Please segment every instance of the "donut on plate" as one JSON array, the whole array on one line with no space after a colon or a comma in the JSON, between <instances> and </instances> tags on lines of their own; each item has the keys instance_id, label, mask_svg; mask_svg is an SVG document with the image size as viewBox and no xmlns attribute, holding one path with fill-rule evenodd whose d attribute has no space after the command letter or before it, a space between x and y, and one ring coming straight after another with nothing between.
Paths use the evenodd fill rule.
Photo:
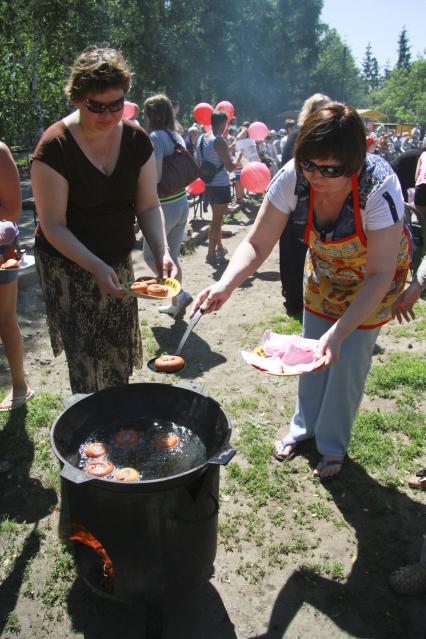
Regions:
<instances>
[{"instance_id":1,"label":"donut on plate","mask_svg":"<svg viewBox=\"0 0 426 639\"><path fill-rule=\"evenodd\" d=\"M122 429L114 435L114 442L120 446L130 446L134 445L138 442L140 438L140 434L136 431L132 429Z\"/></svg>"},{"instance_id":2,"label":"donut on plate","mask_svg":"<svg viewBox=\"0 0 426 639\"><path fill-rule=\"evenodd\" d=\"M18 268L20 263L19 260L11 258L2 263L0 267L2 269L7 270L11 269Z\"/></svg>"},{"instance_id":3,"label":"donut on plate","mask_svg":"<svg viewBox=\"0 0 426 639\"><path fill-rule=\"evenodd\" d=\"M168 287L160 284L155 283L157 284L149 284L147 288L147 294L152 296L161 297L167 297L169 293L169 291Z\"/></svg>"},{"instance_id":4,"label":"donut on plate","mask_svg":"<svg viewBox=\"0 0 426 639\"><path fill-rule=\"evenodd\" d=\"M84 447L83 452L87 457L95 458L100 457L108 453L108 447L102 442L91 442Z\"/></svg>"},{"instance_id":5,"label":"donut on plate","mask_svg":"<svg viewBox=\"0 0 426 639\"><path fill-rule=\"evenodd\" d=\"M129 467L125 467L117 470L114 474L114 479L121 481L137 481L139 478L139 473L136 469Z\"/></svg>"},{"instance_id":6,"label":"donut on plate","mask_svg":"<svg viewBox=\"0 0 426 639\"><path fill-rule=\"evenodd\" d=\"M185 363L184 359L180 356L174 355L163 355L155 359L154 364L155 369L159 371L172 372L178 371L184 367Z\"/></svg>"},{"instance_id":7,"label":"donut on plate","mask_svg":"<svg viewBox=\"0 0 426 639\"><path fill-rule=\"evenodd\" d=\"M92 462L87 465L85 470L87 474L92 475L98 477L102 477L108 475L112 472L114 467L112 463L106 460L98 460L93 462Z\"/></svg>"},{"instance_id":8,"label":"donut on plate","mask_svg":"<svg viewBox=\"0 0 426 639\"><path fill-rule=\"evenodd\" d=\"M136 281L131 284L130 289L132 291L138 293L146 294L147 292L148 286L147 282L143 281Z\"/></svg>"},{"instance_id":9,"label":"donut on plate","mask_svg":"<svg viewBox=\"0 0 426 639\"><path fill-rule=\"evenodd\" d=\"M171 433L160 433L154 437L153 442L156 447L162 448L166 449L175 447L179 443L179 438L175 434Z\"/></svg>"}]
</instances>

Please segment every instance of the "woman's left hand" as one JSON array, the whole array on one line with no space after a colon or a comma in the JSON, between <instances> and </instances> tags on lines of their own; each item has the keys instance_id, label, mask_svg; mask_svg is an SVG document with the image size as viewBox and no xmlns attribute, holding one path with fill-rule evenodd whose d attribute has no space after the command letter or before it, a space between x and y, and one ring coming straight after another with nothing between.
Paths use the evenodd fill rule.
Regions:
<instances>
[{"instance_id":1,"label":"woman's left hand","mask_svg":"<svg viewBox=\"0 0 426 639\"><path fill-rule=\"evenodd\" d=\"M333 326L325 333L324 333L319 340L316 352L317 359L325 356L324 364L316 370L321 371L338 362L340 356L340 352L342 340L335 335Z\"/></svg>"},{"instance_id":2,"label":"woman's left hand","mask_svg":"<svg viewBox=\"0 0 426 639\"><path fill-rule=\"evenodd\" d=\"M177 267L167 250L163 255L161 261L160 259L159 267L158 271L161 277L166 278L170 277L175 278L178 272Z\"/></svg>"}]
</instances>

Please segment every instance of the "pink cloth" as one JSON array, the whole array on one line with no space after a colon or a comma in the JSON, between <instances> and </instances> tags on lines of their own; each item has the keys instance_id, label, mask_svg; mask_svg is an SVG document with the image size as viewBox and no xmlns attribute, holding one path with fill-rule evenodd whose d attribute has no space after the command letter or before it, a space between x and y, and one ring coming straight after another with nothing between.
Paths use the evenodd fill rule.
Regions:
<instances>
[{"instance_id":1,"label":"pink cloth","mask_svg":"<svg viewBox=\"0 0 426 639\"><path fill-rule=\"evenodd\" d=\"M304 338L294 335L287 335L277 334L267 329L263 335L262 348L265 353L266 357L244 351L241 352L243 359L249 364L255 367L273 374L299 374L309 372L321 365L323 359L317 360L315 357L315 352L318 344L317 340Z\"/></svg>"}]
</instances>

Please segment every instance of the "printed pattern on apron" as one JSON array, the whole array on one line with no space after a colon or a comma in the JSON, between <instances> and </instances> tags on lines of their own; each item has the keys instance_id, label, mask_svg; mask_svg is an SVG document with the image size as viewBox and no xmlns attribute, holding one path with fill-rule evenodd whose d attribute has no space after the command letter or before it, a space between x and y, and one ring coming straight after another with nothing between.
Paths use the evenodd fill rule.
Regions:
<instances>
[{"instance_id":1,"label":"printed pattern on apron","mask_svg":"<svg viewBox=\"0 0 426 639\"><path fill-rule=\"evenodd\" d=\"M352 177L352 191L355 232L347 237L330 240L321 240L313 228L314 192L310 187L310 195L308 217L305 233L305 242L309 248L305 264L304 283L304 302L305 308L315 314L333 321L339 319L347 309L358 292L365 279L367 260L367 240L362 228L358 186L358 177L355 173ZM410 263L408 235L405 228L401 238L395 274L388 292L375 309L358 328L371 329L386 323L392 318L391 311L392 306L403 289Z\"/></svg>"}]
</instances>

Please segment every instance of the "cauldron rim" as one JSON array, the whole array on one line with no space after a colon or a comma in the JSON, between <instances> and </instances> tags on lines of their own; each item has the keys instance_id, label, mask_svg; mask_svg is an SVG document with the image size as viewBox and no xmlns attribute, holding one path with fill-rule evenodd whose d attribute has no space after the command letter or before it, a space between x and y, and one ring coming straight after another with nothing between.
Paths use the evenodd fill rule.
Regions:
<instances>
[{"instance_id":1,"label":"cauldron rim","mask_svg":"<svg viewBox=\"0 0 426 639\"><path fill-rule=\"evenodd\" d=\"M50 438L52 450L60 462L61 466L61 476L77 483L95 482L98 487L104 489L119 490L123 492L133 492L139 489L156 488L161 490L174 487L178 484L185 484L201 475L211 465L226 465L236 451L229 443L232 432L229 416L216 399L205 394L199 386L195 389L182 384L170 384L154 382L139 382L135 383L107 388L82 396L62 411L55 420L50 431ZM215 454L200 465L178 474L156 479L142 479L136 482L122 482L118 480L99 477L91 477L82 470L72 464L59 452L55 439L55 433L58 423L66 412L76 405L94 395L104 394L113 389L117 392L121 389L130 387L152 386L171 387L188 391L212 402L217 405L226 419L227 427L223 442ZM220 461L221 454L225 460Z\"/></svg>"}]
</instances>

